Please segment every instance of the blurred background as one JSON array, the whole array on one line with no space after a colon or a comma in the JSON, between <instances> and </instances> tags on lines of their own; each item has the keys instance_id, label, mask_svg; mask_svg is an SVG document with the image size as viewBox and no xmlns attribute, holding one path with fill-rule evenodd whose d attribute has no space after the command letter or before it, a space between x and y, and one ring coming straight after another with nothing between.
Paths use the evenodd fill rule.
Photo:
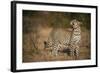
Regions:
<instances>
[{"instance_id":1,"label":"blurred background","mask_svg":"<svg viewBox=\"0 0 100 73\"><path fill-rule=\"evenodd\" d=\"M56 34L54 33L59 31L56 30L54 30L59 28L62 29L61 33L57 34L56 36L62 37L63 36L58 34L64 33L63 32L63 31L69 29L70 27L71 29L70 22L71 20L76 19L82 23L80 26L81 28L82 34L81 32L82 38L80 48L80 57L79 59L81 60L86 59L90 59L91 54L90 53L91 49L90 46L91 42L90 44L91 35L90 37L91 33L90 35L91 29L91 14L87 13L83 13L61 12L44 11L35 11L27 10L23 10L23 62L34 62L45 61L49 61L66 60L72 60L70 56L67 56L67 58L64 54L62 55L57 57L49 55L45 49L44 48L44 41L47 41L48 37L52 36L50 35L51 33Z\"/></svg>"}]
</instances>

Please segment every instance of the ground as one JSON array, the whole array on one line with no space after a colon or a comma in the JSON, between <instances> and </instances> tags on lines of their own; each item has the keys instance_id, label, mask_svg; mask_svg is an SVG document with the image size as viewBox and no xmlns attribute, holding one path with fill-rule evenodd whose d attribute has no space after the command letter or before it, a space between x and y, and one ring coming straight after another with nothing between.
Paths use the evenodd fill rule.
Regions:
<instances>
[{"instance_id":1,"label":"ground","mask_svg":"<svg viewBox=\"0 0 100 73\"><path fill-rule=\"evenodd\" d=\"M27 34L25 34L23 36L23 61L24 63L31 62L37 62L52 61L62 61L67 60L65 61L69 60L73 60L72 56L71 56L66 53L60 53L58 54L60 55L56 56L50 54L50 50L44 49L44 42L43 44L44 40L46 40L49 34L52 29L53 28L44 28L46 29L41 29L39 33L39 35L40 35L38 39L38 43L36 44L38 47L38 49L34 48L33 43L31 39L32 37L30 39L31 34L32 36L36 34L31 33ZM80 47L80 51L78 60L83 60L90 59L91 55L90 50L91 52L90 43L90 35L89 31L83 28L82 31L82 39Z\"/></svg>"}]
</instances>

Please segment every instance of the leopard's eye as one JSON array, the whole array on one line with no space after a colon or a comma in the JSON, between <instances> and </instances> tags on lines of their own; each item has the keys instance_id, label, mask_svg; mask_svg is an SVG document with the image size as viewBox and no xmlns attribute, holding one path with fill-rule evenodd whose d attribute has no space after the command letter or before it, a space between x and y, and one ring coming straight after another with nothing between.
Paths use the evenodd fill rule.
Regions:
<instances>
[{"instance_id":1,"label":"leopard's eye","mask_svg":"<svg viewBox=\"0 0 100 73\"><path fill-rule=\"evenodd\" d=\"M73 25L75 25L74 22Z\"/></svg>"}]
</instances>

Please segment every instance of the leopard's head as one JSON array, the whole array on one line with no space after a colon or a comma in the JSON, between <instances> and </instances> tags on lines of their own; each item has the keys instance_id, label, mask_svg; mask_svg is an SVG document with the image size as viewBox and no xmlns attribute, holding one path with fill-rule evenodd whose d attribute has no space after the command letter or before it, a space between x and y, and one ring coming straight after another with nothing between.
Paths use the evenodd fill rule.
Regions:
<instances>
[{"instance_id":1,"label":"leopard's head","mask_svg":"<svg viewBox=\"0 0 100 73\"><path fill-rule=\"evenodd\" d=\"M80 24L83 24L81 22L75 19L71 21L70 24L71 25L73 29L79 28L80 26Z\"/></svg>"},{"instance_id":2,"label":"leopard's head","mask_svg":"<svg viewBox=\"0 0 100 73\"><path fill-rule=\"evenodd\" d=\"M44 49L50 48L52 45L52 43L47 41L44 41Z\"/></svg>"}]
</instances>

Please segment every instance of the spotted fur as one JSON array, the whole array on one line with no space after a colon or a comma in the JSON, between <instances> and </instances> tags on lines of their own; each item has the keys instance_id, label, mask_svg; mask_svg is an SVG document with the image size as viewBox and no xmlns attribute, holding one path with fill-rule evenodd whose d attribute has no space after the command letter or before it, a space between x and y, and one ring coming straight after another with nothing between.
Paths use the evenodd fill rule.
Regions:
<instances>
[{"instance_id":1,"label":"spotted fur","mask_svg":"<svg viewBox=\"0 0 100 73\"><path fill-rule=\"evenodd\" d=\"M57 56L58 54L58 50L66 48L70 48L71 52L72 57L73 56L76 56L78 59L79 53L79 48L81 37L81 30L80 25L81 23L75 19L71 21L70 24L72 26L73 30L71 32L67 32L66 30L59 29L55 29L51 32L50 36L46 42L45 43L45 48L49 48L52 49L52 54L53 54Z\"/></svg>"},{"instance_id":2,"label":"spotted fur","mask_svg":"<svg viewBox=\"0 0 100 73\"><path fill-rule=\"evenodd\" d=\"M76 56L76 60L79 56L79 49L81 38L81 30L80 25L81 23L75 19L73 20L72 20L70 24L72 25L73 29L71 39L70 41L71 53L72 56Z\"/></svg>"}]
</instances>

